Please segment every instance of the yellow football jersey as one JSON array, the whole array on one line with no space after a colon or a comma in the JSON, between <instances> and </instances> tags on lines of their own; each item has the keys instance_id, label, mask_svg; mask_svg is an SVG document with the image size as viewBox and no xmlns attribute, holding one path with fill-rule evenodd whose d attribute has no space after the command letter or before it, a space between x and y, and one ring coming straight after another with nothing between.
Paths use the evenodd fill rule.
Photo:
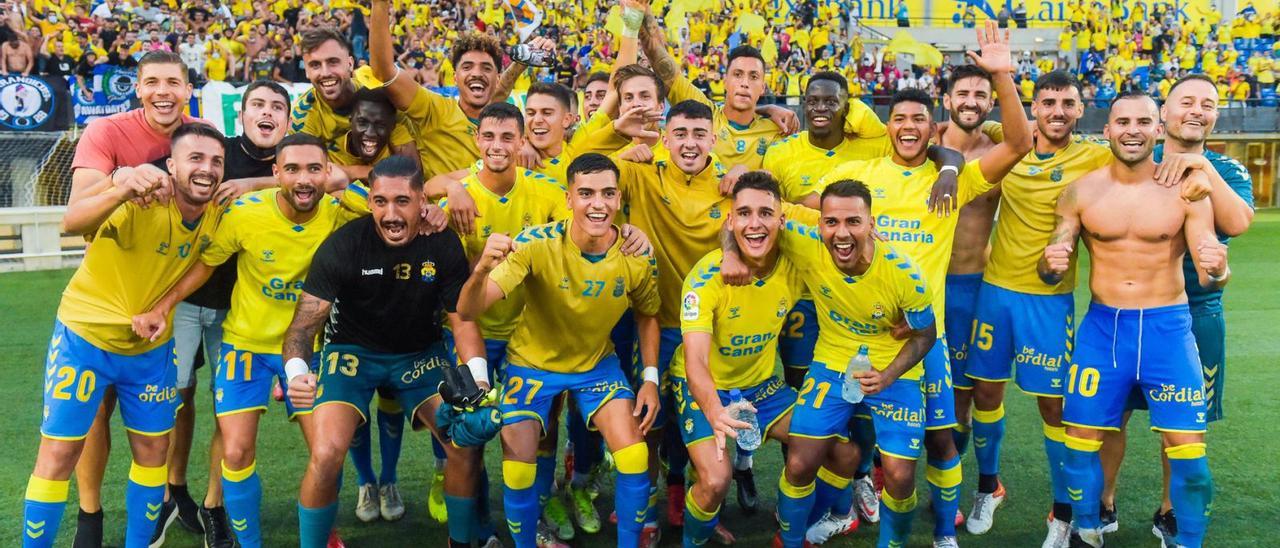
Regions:
<instances>
[{"instance_id":1,"label":"yellow football jersey","mask_svg":"<svg viewBox=\"0 0 1280 548\"><path fill-rule=\"evenodd\" d=\"M810 194L821 192L823 187L818 184L822 177L834 167L848 161L873 159L883 157L892 151L888 136L846 138L833 149L829 150L816 146L810 141L808 130L798 134L784 138L770 147L764 158L763 169L770 172L780 184L784 200L798 202Z\"/></svg>"},{"instance_id":2,"label":"yellow football jersey","mask_svg":"<svg viewBox=\"0 0 1280 548\"><path fill-rule=\"evenodd\" d=\"M202 250L209 245L225 208L215 207L209 208L193 226L185 224L176 204L172 203L142 208L129 201L118 207L98 229L80 265L64 290L56 317L72 331L102 350L125 355L139 355L168 342L172 329L171 321L155 343L139 337L132 330L132 316L148 311L185 273Z\"/></svg>"},{"instance_id":3,"label":"yellow football jersey","mask_svg":"<svg viewBox=\"0 0 1280 548\"><path fill-rule=\"evenodd\" d=\"M419 88L412 103L404 113L415 126L417 147L421 156L423 169L427 178L465 168L481 156L475 141L477 122L468 118L461 109L456 99L447 98L423 88Z\"/></svg>"},{"instance_id":4,"label":"yellow football jersey","mask_svg":"<svg viewBox=\"0 0 1280 548\"><path fill-rule=\"evenodd\" d=\"M699 332L711 334L711 345L708 361L710 372L717 389L723 390L751 388L773 377L777 358L777 337L804 284L799 270L786 256L779 256L776 266L768 275L745 286L738 287L725 285L719 273L723 254L718 249L703 257L684 280L681 308L681 333ZM671 362L672 375L686 377L684 351L682 344L674 353Z\"/></svg>"},{"instance_id":5,"label":"yellow football jersey","mask_svg":"<svg viewBox=\"0 0 1280 548\"><path fill-rule=\"evenodd\" d=\"M1058 197L1064 187L1085 174L1111 163L1112 155L1108 145L1083 136L1075 136L1069 145L1044 159L1033 151L1025 156L1003 180L998 215L993 232L992 247L984 275L984 281L1009 290L1031 294L1069 294L1075 289L1075 248L1070 267L1059 284L1051 286L1044 283L1037 274L1037 265L1051 237L1055 222L1055 210Z\"/></svg>"},{"instance_id":6,"label":"yellow football jersey","mask_svg":"<svg viewBox=\"0 0 1280 548\"><path fill-rule=\"evenodd\" d=\"M562 145L560 154L542 161L543 167L533 170L568 186L567 169L570 163L579 156L588 153L598 153L608 156L630 145L630 140L615 132L611 125L601 125L595 124L588 128L581 128L575 132L573 139Z\"/></svg>"},{"instance_id":7,"label":"yellow football jersey","mask_svg":"<svg viewBox=\"0 0 1280 548\"><path fill-rule=\"evenodd\" d=\"M473 173L460 182L475 202L479 217L475 220L477 232L460 236L467 258L473 260L480 255L489 236L494 233L502 233L513 237L529 227L569 218L571 213L567 205L566 190L559 182L533 171L521 169L515 184L509 192L500 196L487 189ZM516 320L524 306L523 292L517 288L502 301L495 304L477 321L485 339L508 340L515 328ZM441 207L448 211L448 200L441 200Z\"/></svg>"},{"instance_id":8,"label":"yellow football jersey","mask_svg":"<svg viewBox=\"0 0 1280 548\"><path fill-rule=\"evenodd\" d=\"M818 317L819 333L814 352L814 364L843 373L861 344L867 345L872 366L882 371L897 355L906 342L894 338L891 334L892 327L904 318L912 327L919 328L935 323L929 290L918 269L910 259L886 242L876 242L872 264L862 276L848 276L836 266L821 238L818 227L788 220L780 237L783 254L800 266L805 285L813 295ZM902 375L904 379L919 380L923 371L922 364L917 364Z\"/></svg>"},{"instance_id":9,"label":"yellow football jersey","mask_svg":"<svg viewBox=\"0 0 1280 548\"><path fill-rule=\"evenodd\" d=\"M284 335L291 320L315 251L332 232L346 222L336 198L322 196L316 206L314 216L304 224L295 224L284 216L277 202L278 188L270 188L244 195L232 203L210 244L199 257L206 265L217 266L236 256L237 279L232 292L231 308L223 324L225 341L241 349L263 354L280 354Z\"/></svg>"},{"instance_id":10,"label":"yellow football jersey","mask_svg":"<svg viewBox=\"0 0 1280 548\"><path fill-rule=\"evenodd\" d=\"M774 121L755 115L749 125L742 126L732 122L725 116L722 107L716 105L691 83L687 77L681 76L676 79L668 93L668 99L673 104L686 100L694 100L711 106L713 110L713 129L718 137L713 150L728 169L742 164L751 170L760 169L766 152L770 145L781 138L781 129Z\"/></svg>"},{"instance_id":11,"label":"yellow football jersey","mask_svg":"<svg viewBox=\"0 0 1280 548\"><path fill-rule=\"evenodd\" d=\"M314 89L309 89L296 99L291 114L291 133L305 133L315 136L328 143L348 131L350 127L349 117L350 113L350 105L342 111L336 111L316 95ZM390 140L391 147L403 145L414 141L407 125L397 123Z\"/></svg>"},{"instance_id":12,"label":"yellow football jersey","mask_svg":"<svg viewBox=\"0 0 1280 548\"><path fill-rule=\"evenodd\" d=\"M608 354L613 352L609 328L630 308L638 314L651 315L658 311L657 269L652 257L624 256L620 250L622 239L618 238L603 258L592 263L569 237L571 220L531 227L516 237L517 247L489 276L508 295L518 287L522 288L529 304L521 314L508 347L508 360L516 365L554 372L575 373L590 371ZM565 344L568 334L572 335L572 344Z\"/></svg>"},{"instance_id":13,"label":"yellow football jersey","mask_svg":"<svg viewBox=\"0 0 1280 548\"><path fill-rule=\"evenodd\" d=\"M654 247L659 275L658 282L662 305L658 315L660 324L663 328L678 328L681 288L684 277L705 254L720 247L719 233L732 208L732 200L719 193L718 186L725 169L714 160L702 171L692 176L687 175L672 163L661 161L645 164L620 161L619 186L629 207L629 222L645 232Z\"/></svg>"},{"instance_id":14,"label":"yellow football jersey","mask_svg":"<svg viewBox=\"0 0 1280 548\"><path fill-rule=\"evenodd\" d=\"M863 180L872 194L872 214L875 219L877 231L898 250L911 257L921 271L931 291L940 334L944 325L945 279L949 265L956 227L960 215L939 216L929 211L927 202L938 175L936 166L931 160L911 169L895 164L891 157L887 156L873 160L849 162L838 167L822 180L823 189L829 183L844 179ZM984 179L979 164L980 160L975 159L965 165L958 179L957 206L961 207L995 186Z\"/></svg>"}]
</instances>

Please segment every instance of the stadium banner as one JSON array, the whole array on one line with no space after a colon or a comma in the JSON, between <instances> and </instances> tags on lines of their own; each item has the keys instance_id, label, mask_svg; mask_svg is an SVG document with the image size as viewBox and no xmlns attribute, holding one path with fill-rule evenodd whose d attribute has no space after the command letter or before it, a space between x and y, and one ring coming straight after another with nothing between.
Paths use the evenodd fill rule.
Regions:
<instances>
[{"instance_id":1,"label":"stadium banner","mask_svg":"<svg viewBox=\"0 0 1280 548\"><path fill-rule=\"evenodd\" d=\"M63 77L28 76L13 74L0 75L0 128L7 130L24 131L53 131L64 130L69 127L67 83Z\"/></svg>"},{"instance_id":2,"label":"stadium banner","mask_svg":"<svg viewBox=\"0 0 1280 548\"><path fill-rule=\"evenodd\" d=\"M247 85L235 85L220 81L206 83L199 91L199 106L198 113L192 114L210 122L226 135L231 136L239 135L242 130L238 118L242 97ZM310 83L285 83L281 85L289 92L291 103L296 102L301 95L311 88Z\"/></svg>"},{"instance_id":3,"label":"stadium banner","mask_svg":"<svg viewBox=\"0 0 1280 548\"><path fill-rule=\"evenodd\" d=\"M101 64L94 67L92 80L87 83L89 89L82 89L73 81L71 91L76 125L84 125L96 118L103 117L129 110L135 98L134 88L137 80L136 70L123 68L115 65Z\"/></svg>"},{"instance_id":4,"label":"stadium banner","mask_svg":"<svg viewBox=\"0 0 1280 548\"><path fill-rule=\"evenodd\" d=\"M860 14L862 24L870 26L895 26L899 4L906 3L908 17L914 21L925 20L928 26L961 27L964 13L969 6L973 6L978 22L987 19L996 19L1002 7L1007 7L1011 14L1020 2L1026 6L1028 26L1041 28L1060 26L1069 23L1071 2L1067 0L991 0L841 0L840 4L846 6L846 14ZM1157 5L1176 11L1182 20L1197 20L1215 11L1211 0L1121 0L1126 20L1132 14L1150 14ZM1102 4L1094 0L1093 4Z\"/></svg>"}]
</instances>

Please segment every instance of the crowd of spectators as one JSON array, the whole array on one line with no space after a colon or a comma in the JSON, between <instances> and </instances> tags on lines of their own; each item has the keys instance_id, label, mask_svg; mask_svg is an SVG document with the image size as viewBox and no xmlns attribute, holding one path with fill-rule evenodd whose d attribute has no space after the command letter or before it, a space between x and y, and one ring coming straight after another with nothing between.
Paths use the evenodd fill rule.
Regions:
<instances>
[{"instance_id":1,"label":"crowd of spectators","mask_svg":"<svg viewBox=\"0 0 1280 548\"><path fill-rule=\"evenodd\" d=\"M0 72L65 76L85 86L96 65L105 63L128 68L149 50L177 51L190 67L193 82L270 79L282 82L306 82L298 47L299 29L325 25L338 27L351 38L359 62L366 62L368 29L363 6L351 0L97 0L11 0L0 4L5 24L0 27ZM1178 76L1201 71L1217 81L1224 102L1275 104L1279 43L1280 13L1261 13L1249 3L1228 21L1216 13L1176 14L1160 6L1147 13L1143 3L1128 9L1122 0L1068 0L1063 28L1054 52L1021 52L1018 75L1020 89L1027 100L1036 76L1060 68L1075 70L1084 84L1086 100L1104 105L1119 93L1137 88L1162 98ZM928 67L909 64L885 48L880 37L859 24L857 6L845 0L711 0L709 9L667 18L669 42L696 85L714 98L722 98L726 51L741 42L756 45L771 65L769 94L780 100L801 95L809 74L822 69L842 72L851 84L851 94L872 101L884 100L900 87L919 87L942 93L951 66ZM399 0L393 18L400 62L421 85L436 87L452 85L452 68L447 57L448 47L460 33L473 30L493 32L513 46L517 36L501 0ZM536 81L558 81L581 89L592 71L608 71L614 52L608 23L611 2L604 0L540 0L543 18L538 32L558 43L557 64L526 75L516 85L517 92ZM1002 6L996 16L1002 26L1027 26L1026 5L1020 1ZM962 26L974 26L983 15L969 5L958 18ZM739 33L741 24L752 15L765 21Z\"/></svg>"}]
</instances>

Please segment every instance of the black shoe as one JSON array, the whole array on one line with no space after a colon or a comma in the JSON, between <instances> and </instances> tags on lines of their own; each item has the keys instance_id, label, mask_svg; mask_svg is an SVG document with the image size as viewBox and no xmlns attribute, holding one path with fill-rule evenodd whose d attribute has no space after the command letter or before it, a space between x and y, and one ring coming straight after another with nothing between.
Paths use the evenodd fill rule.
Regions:
<instances>
[{"instance_id":1,"label":"black shoe","mask_svg":"<svg viewBox=\"0 0 1280 548\"><path fill-rule=\"evenodd\" d=\"M177 504L172 500L162 502L159 516L156 521L156 526L149 544L149 548L158 548L163 546L168 528L175 522L178 516Z\"/></svg>"},{"instance_id":2,"label":"black shoe","mask_svg":"<svg viewBox=\"0 0 1280 548\"><path fill-rule=\"evenodd\" d=\"M1175 517L1172 509L1162 514L1158 509L1153 517L1153 521L1152 534L1162 540L1162 547L1167 548L1173 548L1177 546L1177 526Z\"/></svg>"},{"instance_id":3,"label":"black shoe","mask_svg":"<svg viewBox=\"0 0 1280 548\"><path fill-rule=\"evenodd\" d=\"M234 548L238 545L230 528L227 514L224 507L217 507L211 508L201 507L199 511L200 520L204 530L204 548Z\"/></svg>"},{"instance_id":4,"label":"black shoe","mask_svg":"<svg viewBox=\"0 0 1280 548\"><path fill-rule=\"evenodd\" d=\"M734 470L733 475L737 489L737 501L740 508L747 514L753 514L757 510L758 500L758 494L754 478L752 469L749 468L745 470Z\"/></svg>"},{"instance_id":5,"label":"black shoe","mask_svg":"<svg viewBox=\"0 0 1280 548\"><path fill-rule=\"evenodd\" d=\"M103 530L103 512L101 509L97 512L93 513L88 513L80 509L78 516L77 527L75 537L73 543L73 548L102 548Z\"/></svg>"},{"instance_id":6,"label":"black shoe","mask_svg":"<svg viewBox=\"0 0 1280 548\"><path fill-rule=\"evenodd\" d=\"M203 534L204 530L199 518L199 506L191 497L186 487L169 484L170 498L177 504L177 519L178 523L191 532L198 534Z\"/></svg>"},{"instance_id":7,"label":"black shoe","mask_svg":"<svg viewBox=\"0 0 1280 548\"><path fill-rule=\"evenodd\" d=\"M1101 529L1104 534L1114 533L1118 531L1118 516L1115 506L1109 508L1104 505L1100 505L1100 513Z\"/></svg>"},{"instance_id":8,"label":"black shoe","mask_svg":"<svg viewBox=\"0 0 1280 548\"><path fill-rule=\"evenodd\" d=\"M1069 548L1103 548L1104 544L1100 533L1098 536L1098 542L1096 545L1084 540L1080 535L1078 531L1073 531L1070 538L1069 544Z\"/></svg>"}]
</instances>

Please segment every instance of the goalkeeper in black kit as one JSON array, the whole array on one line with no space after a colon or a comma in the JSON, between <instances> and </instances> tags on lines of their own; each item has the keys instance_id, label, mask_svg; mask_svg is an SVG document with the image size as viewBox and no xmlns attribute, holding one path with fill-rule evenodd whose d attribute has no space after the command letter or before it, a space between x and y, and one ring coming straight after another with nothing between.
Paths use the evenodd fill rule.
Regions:
<instances>
[{"instance_id":1,"label":"goalkeeper in black kit","mask_svg":"<svg viewBox=\"0 0 1280 548\"><path fill-rule=\"evenodd\" d=\"M483 442L498 432L498 423L486 428L483 419L492 415L479 408L490 385L482 340L476 324L462 320L454 311L460 291L471 272L460 241L452 231L420 235L421 212L427 203L423 190L423 176L414 161L394 156L375 165L370 175L368 202L372 215L349 223L330 236L317 251L283 347L290 401L303 408L314 406L317 434L309 441L311 454L299 495L299 534L302 547L324 547L336 515L338 478L353 435L377 389L390 389L410 414L415 430L427 428L442 441L448 455L444 487L450 517L472 515L477 507L476 488ZM473 519L449 519L450 542L469 547L476 533ZM467 364L454 368L442 340L442 317L447 317L455 339L457 355ZM313 373L307 368L315 335L328 319L319 370ZM437 423L438 415L450 424Z\"/></svg>"}]
</instances>

